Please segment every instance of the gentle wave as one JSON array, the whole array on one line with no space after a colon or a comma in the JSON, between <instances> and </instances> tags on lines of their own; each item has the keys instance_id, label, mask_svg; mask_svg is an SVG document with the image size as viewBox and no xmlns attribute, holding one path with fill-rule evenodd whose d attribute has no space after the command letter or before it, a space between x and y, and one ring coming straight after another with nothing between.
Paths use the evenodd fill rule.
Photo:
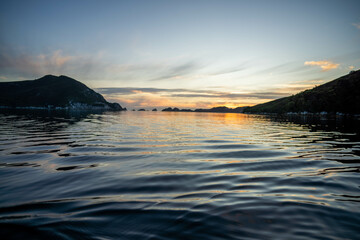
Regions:
<instances>
[{"instance_id":1,"label":"gentle wave","mask_svg":"<svg viewBox=\"0 0 360 240\"><path fill-rule=\"evenodd\" d=\"M259 116L253 116L241 114L138 112L93 114L83 113L77 115L27 114L0 113L0 235L5 239L234 239L355 239L360 233L360 198L359 194L360 176L360 140L358 134L338 131L315 131L306 125Z\"/></svg>"}]
</instances>

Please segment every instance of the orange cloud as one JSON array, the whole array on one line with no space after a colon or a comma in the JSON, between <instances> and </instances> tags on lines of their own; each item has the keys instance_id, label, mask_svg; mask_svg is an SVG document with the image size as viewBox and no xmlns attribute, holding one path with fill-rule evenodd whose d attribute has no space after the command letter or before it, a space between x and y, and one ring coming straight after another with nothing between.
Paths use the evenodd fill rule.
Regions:
<instances>
[{"instance_id":1,"label":"orange cloud","mask_svg":"<svg viewBox=\"0 0 360 240\"><path fill-rule=\"evenodd\" d=\"M330 62L332 61L323 60L321 61L305 61L304 65L309 66L320 66L322 70L323 71L327 71L329 70L339 68L337 67L341 64Z\"/></svg>"},{"instance_id":2,"label":"orange cloud","mask_svg":"<svg viewBox=\"0 0 360 240\"><path fill-rule=\"evenodd\" d=\"M356 28L360 29L360 23L353 23L353 24Z\"/></svg>"},{"instance_id":3,"label":"orange cloud","mask_svg":"<svg viewBox=\"0 0 360 240\"><path fill-rule=\"evenodd\" d=\"M46 55L42 54L37 56L37 62L36 62L39 66L46 67L44 66L55 68L61 68L62 66L70 61L75 59L77 57L63 55L61 50L56 50L58 51L55 51L51 54Z\"/></svg>"},{"instance_id":4,"label":"orange cloud","mask_svg":"<svg viewBox=\"0 0 360 240\"><path fill-rule=\"evenodd\" d=\"M55 51L51 57L51 61L58 67L59 67L63 66L66 63L75 58L76 57L70 56L64 56L60 50L56 51Z\"/></svg>"}]
</instances>

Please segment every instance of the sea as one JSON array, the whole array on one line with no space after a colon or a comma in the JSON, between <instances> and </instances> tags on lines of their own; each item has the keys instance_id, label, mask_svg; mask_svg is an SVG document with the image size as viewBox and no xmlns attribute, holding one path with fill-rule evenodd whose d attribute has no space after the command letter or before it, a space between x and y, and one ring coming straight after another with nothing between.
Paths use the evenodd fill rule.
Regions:
<instances>
[{"instance_id":1,"label":"sea","mask_svg":"<svg viewBox=\"0 0 360 240\"><path fill-rule=\"evenodd\" d=\"M174 239L214 240L223 239L360 239L360 141L359 120L342 117L327 118L316 116L286 116L252 115L233 113L160 112L97 112L23 111L0 112L0 239L157 239L161 240Z\"/></svg>"}]
</instances>

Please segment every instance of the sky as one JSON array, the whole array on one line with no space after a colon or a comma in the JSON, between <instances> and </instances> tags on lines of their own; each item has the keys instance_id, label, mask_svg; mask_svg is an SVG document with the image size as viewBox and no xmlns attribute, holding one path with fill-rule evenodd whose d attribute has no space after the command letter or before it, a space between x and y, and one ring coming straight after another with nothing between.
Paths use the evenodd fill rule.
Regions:
<instances>
[{"instance_id":1,"label":"sky","mask_svg":"<svg viewBox=\"0 0 360 240\"><path fill-rule=\"evenodd\" d=\"M360 0L314 0L308 1L282 0L178 0L143 0L120 1L78 0L65 1L1 0L0 5L0 82L36 79L48 74L68 76L80 81L104 95L107 100L119 103L127 109L176 107L183 108L205 108L219 106L237 107L254 105L297 93L332 80L360 68Z\"/></svg>"}]
</instances>

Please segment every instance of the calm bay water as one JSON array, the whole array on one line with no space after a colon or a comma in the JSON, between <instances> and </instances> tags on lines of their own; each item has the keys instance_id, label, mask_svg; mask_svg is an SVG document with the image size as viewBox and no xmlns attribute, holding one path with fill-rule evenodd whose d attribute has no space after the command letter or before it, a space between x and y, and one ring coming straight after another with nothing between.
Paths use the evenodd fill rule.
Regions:
<instances>
[{"instance_id":1,"label":"calm bay water","mask_svg":"<svg viewBox=\"0 0 360 240\"><path fill-rule=\"evenodd\" d=\"M39 114L26 114L0 113L0 239L357 239L360 235L360 138L350 127L334 131L330 124L324 124L325 129L303 120L302 124L253 115L212 113L129 112L89 114L83 113L71 114L47 113Z\"/></svg>"}]
</instances>

